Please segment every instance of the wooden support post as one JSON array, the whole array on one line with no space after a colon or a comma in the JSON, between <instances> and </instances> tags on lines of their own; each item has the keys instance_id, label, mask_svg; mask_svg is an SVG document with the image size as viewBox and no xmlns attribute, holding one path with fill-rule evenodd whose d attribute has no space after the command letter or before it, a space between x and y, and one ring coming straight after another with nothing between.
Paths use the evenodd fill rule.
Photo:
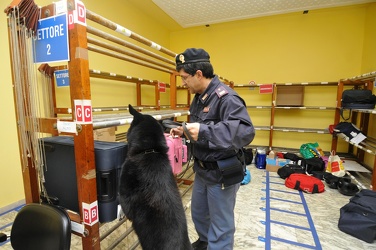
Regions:
<instances>
[{"instance_id":1,"label":"wooden support post","mask_svg":"<svg viewBox=\"0 0 376 250\"><path fill-rule=\"evenodd\" d=\"M271 106L272 104L271 113L270 125L269 136L269 150L272 150L273 131L274 129L274 123L275 107L276 105L277 87L275 82L273 85L272 101Z\"/></svg>"},{"instance_id":2,"label":"wooden support post","mask_svg":"<svg viewBox=\"0 0 376 250\"><path fill-rule=\"evenodd\" d=\"M177 93L176 80L177 72L175 72L170 75L170 105L171 109L176 109L177 102L177 98L176 93Z\"/></svg>"},{"instance_id":3,"label":"wooden support post","mask_svg":"<svg viewBox=\"0 0 376 250\"><path fill-rule=\"evenodd\" d=\"M83 206L94 204L97 200L96 173L94 151L93 123L86 124L82 124L80 132L74 136L74 145L76 169L78 196L80 215L81 221L86 221L88 215L91 218L95 218L91 212L88 214L83 212ZM70 81L70 86L71 104L73 112L73 120L75 116L75 100L91 100L89 66L87 44L87 39L86 26L75 23L69 31L70 60L68 64ZM95 223L85 223L85 237L82 238L83 249L100 249L99 227L98 214L98 204L93 211L97 219ZM75 0L69 0L67 5L74 9L75 4Z\"/></svg>"},{"instance_id":4,"label":"wooden support post","mask_svg":"<svg viewBox=\"0 0 376 250\"><path fill-rule=\"evenodd\" d=\"M340 119L340 113L341 103L338 101L341 100L342 96L343 88L344 90L343 82L339 81L337 89L337 99L336 107L333 124L334 126L339 123ZM336 152L337 150L338 137L337 136L334 132L331 146L331 151L332 151Z\"/></svg>"},{"instance_id":5,"label":"wooden support post","mask_svg":"<svg viewBox=\"0 0 376 250\"><path fill-rule=\"evenodd\" d=\"M22 171L23 180L24 186L25 200L26 204L31 203L39 203L40 199L39 187L38 182L38 177L36 168L33 164L29 157L28 159L28 166L24 169Z\"/></svg>"},{"instance_id":6,"label":"wooden support post","mask_svg":"<svg viewBox=\"0 0 376 250\"><path fill-rule=\"evenodd\" d=\"M141 94L141 82L137 82L136 85L136 90L137 104L135 105L140 106L142 105L141 97L142 99Z\"/></svg>"}]
</instances>

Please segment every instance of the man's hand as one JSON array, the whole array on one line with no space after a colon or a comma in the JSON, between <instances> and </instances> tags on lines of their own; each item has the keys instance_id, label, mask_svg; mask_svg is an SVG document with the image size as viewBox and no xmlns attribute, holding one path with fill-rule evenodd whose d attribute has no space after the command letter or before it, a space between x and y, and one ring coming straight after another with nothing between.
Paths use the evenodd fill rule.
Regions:
<instances>
[{"instance_id":1,"label":"man's hand","mask_svg":"<svg viewBox=\"0 0 376 250\"><path fill-rule=\"evenodd\" d=\"M200 127L200 124L198 123L186 123L186 128L188 131L192 140L196 141L198 140L198 136ZM187 135L185 136L188 138L190 138ZM184 131L185 133L187 132L185 131Z\"/></svg>"},{"instance_id":2,"label":"man's hand","mask_svg":"<svg viewBox=\"0 0 376 250\"><path fill-rule=\"evenodd\" d=\"M175 136L182 136L184 132L186 138L191 138L195 141L197 141L200 127L200 124L198 123L186 123L186 128L188 131L190 136L187 135L182 126L177 127L170 130L170 135Z\"/></svg>"},{"instance_id":3,"label":"man's hand","mask_svg":"<svg viewBox=\"0 0 376 250\"><path fill-rule=\"evenodd\" d=\"M181 126L178 127L170 129L170 135L174 137L175 136L179 136L180 138L183 134L183 127Z\"/></svg>"}]
</instances>

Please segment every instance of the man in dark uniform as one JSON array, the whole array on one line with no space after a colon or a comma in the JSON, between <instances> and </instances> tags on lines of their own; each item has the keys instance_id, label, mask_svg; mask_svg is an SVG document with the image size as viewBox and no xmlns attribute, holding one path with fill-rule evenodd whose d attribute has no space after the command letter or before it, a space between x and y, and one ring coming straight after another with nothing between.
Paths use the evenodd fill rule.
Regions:
<instances>
[{"instance_id":1,"label":"man in dark uniform","mask_svg":"<svg viewBox=\"0 0 376 250\"><path fill-rule=\"evenodd\" d=\"M220 170L222 165L239 165L242 147L251 143L255 135L255 131L243 99L232 89L220 81L214 73L209 54L203 49L190 48L176 56L176 69L183 81L183 85L187 87L191 94L195 95L190 107L190 121L182 127L171 129L171 135L184 135L191 140L192 152L195 160L194 164L195 178L192 194L192 200L191 207L192 217L199 239L191 245L196 249L204 249L219 250L233 249L235 228L234 215L234 209L237 193L244 173L240 170L240 182L237 176L235 183L232 174L229 182L224 172Z\"/></svg>"}]
</instances>

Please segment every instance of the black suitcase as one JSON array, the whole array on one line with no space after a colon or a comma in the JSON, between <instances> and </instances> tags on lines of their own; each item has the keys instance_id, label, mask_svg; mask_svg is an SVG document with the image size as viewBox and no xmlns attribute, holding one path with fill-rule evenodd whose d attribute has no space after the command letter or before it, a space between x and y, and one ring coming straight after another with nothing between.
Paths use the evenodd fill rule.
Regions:
<instances>
[{"instance_id":1,"label":"black suitcase","mask_svg":"<svg viewBox=\"0 0 376 250\"><path fill-rule=\"evenodd\" d=\"M57 200L58 205L79 213L77 184L76 179L76 174L73 137L65 136L50 137L42 138L42 144L45 149L45 156L47 169L44 170L45 186L48 196ZM94 148L96 171L98 207L99 219L100 222L108 222L117 219L118 203L118 189L121 167L125 160L127 151L127 147L126 143L116 142L94 141Z\"/></svg>"}]
</instances>

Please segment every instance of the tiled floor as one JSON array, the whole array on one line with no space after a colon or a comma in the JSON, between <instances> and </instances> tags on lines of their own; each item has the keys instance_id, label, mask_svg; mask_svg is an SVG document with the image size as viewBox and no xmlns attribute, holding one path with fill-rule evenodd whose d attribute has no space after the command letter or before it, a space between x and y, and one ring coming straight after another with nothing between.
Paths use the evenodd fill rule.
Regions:
<instances>
[{"instance_id":1,"label":"tiled floor","mask_svg":"<svg viewBox=\"0 0 376 250\"><path fill-rule=\"evenodd\" d=\"M326 186L326 191L319 194L312 194L302 193L284 186L284 181L276 173L258 169L253 165L248 165L252 177L250 183L241 187L238 193L237 202L235 210L236 218L235 250L246 249L322 249L327 250L346 249L351 250L376 249L376 243L369 244L342 232L338 229L339 209L348 202L350 197L342 195L335 189L331 189ZM120 236L125 233L130 226L130 222L126 222L107 237L101 241L101 249L142 249L135 244L137 237L132 233L115 246L114 245ZM191 189L185 185L180 185L181 192L187 192L183 197L183 202L187 209L186 211L191 242L197 238L190 216L190 203ZM9 232L11 224L16 212L12 212L0 216L0 231ZM356 175L357 180L361 181L365 186L369 186L369 174ZM73 236L71 249L81 249L81 238ZM101 225L101 237L118 221ZM12 249L9 242L4 245L0 245L0 249ZM189 177L187 172L186 179L193 179L193 175Z\"/></svg>"}]
</instances>

